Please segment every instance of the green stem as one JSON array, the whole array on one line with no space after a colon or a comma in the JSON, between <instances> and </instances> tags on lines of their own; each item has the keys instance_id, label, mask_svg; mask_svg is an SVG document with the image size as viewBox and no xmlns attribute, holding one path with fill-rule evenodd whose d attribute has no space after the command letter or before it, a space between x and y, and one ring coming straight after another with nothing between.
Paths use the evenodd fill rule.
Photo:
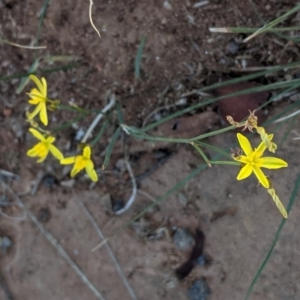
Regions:
<instances>
[{"instance_id":1,"label":"green stem","mask_svg":"<svg viewBox=\"0 0 300 300\"><path fill-rule=\"evenodd\" d=\"M108 120L107 118L101 128L101 129L98 134L90 144L92 145L90 146L95 146L95 145L101 138L105 131L105 129L106 129L109 122L109 118Z\"/></svg>"},{"instance_id":2,"label":"green stem","mask_svg":"<svg viewBox=\"0 0 300 300\"><path fill-rule=\"evenodd\" d=\"M53 134L61 130L69 127L74 123L81 120L82 119L88 114L84 113L81 113L79 116L64 124L56 128L52 131L52 135Z\"/></svg>"},{"instance_id":3,"label":"green stem","mask_svg":"<svg viewBox=\"0 0 300 300\"><path fill-rule=\"evenodd\" d=\"M229 131L235 128L234 126L230 126L219 130L214 131L204 134L191 138L177 138L167 137L153 136L146 134L142 133L142 131L136 128L130 127L131 126L122 125L123 129L125 129L127 133L138 139L143 139L153 141L162 141L166 142L183 143L191 143L196 142L203 139L216 135Z\"/></svg>"},{"instance_id":4,"label":"green stem","mask_svg":"<svg viewBox=\"0 0 300 300\"><path fill-rule=\"evenodd\" d=\"M204 134L189 139L189 142L192 142L204 139L208 137L209 137L223 133L229 131L233 129L235 129L235 127L234 126L231 126L224 128L214 131Z\"/></svg>"},{"instance_id":5,"label":"green stem","mask_svg":"<svg viewBox=\"0 0 300 300\"><path fill-rule=\"evenodd\" d=\"M233 161L210 161L211 164L215 164L226 165L231 165L240 166L241 164L241 163Z\"/></svg>"},{"instance_id":6,"label":"green stem","mask_svg":"<svg viewBox=\"0 0 300 300\"><path fill-rule=\"evenodd\" d=\"M199 146L198 148L198 145L194 143L191 143L191 144L197 151L202 157L206 163L207 163L210 168L211 166L211 164L209 160L205 154L200 148Z\"/></svg>"},{"instance_id":7,"label":"green stem","mask_svg":"<svg viewBox=\"0 0 300 300\"><path fill-rule=\"evenodd\" d=\"M197 141L197 144L203 147L205 147L209 149L211 149L216 152L222 155L231 159L232 158L230 154L225 151L222 150L209 144L202 142Z\"/></svg>"}]
</instances>

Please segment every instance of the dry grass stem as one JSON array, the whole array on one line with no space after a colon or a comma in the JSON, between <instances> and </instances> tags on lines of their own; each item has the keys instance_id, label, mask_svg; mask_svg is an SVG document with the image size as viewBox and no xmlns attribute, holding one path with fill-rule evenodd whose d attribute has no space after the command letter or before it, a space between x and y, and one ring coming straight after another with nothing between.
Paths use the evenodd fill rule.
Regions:
<instances>
[{"instance_id":1,"label":"dry grass stem","mask_svg":"<svg viewBox=\"0 0 300 300\"><path fill-rule=\"evenodd\" d=\"M108 243L105 243L105 246L110 257L119 275L123 282L123 283L127 290L132 300L137 300L137 298L132 288L128 282L122 270L113 253ZM83 203L79 198L75 192L73 190L73 192L76 197L78 203L85 213L88 218L91 222L95 229L99 237L100 237L104 242L105 238L102 232L94 219L88 210Z\"/></svg>"},{"instance_id":2,"label":"dry grass stem","mask_svg":"<svg viewBox=\"0 0 300 300\"><path fill-rule=\"evenodd\" d=\"M15 47L27 49L34 50L45 49L48 47L44 46L28 46L22 45L15 43L2 39L0 39L0 44L1 42L7 44L8 44Z\"/></svg>"},{"instance_id":3,"label":"dry grass stem","mask_svg":"<svg viewBox=\"0 0 300 300\"><path fill-rule=\"evenodd\" d=\"M53 237L44 227L31 212L23 203L21 199L4 183L3 183L6 187L6 188L13 196L20 207L21 208L26 212L28 216L31 220L38 228L41 232L48 240L54 247L58 252L72 268L76 273L82 281L82 282L86 284L91 291L93 292L97 299L104 300L106 299L102 296L102 295L88 279L87 277L79 268L68 255L64 249L62 247Z\"/></svg>"},{"instance_id":4,"label":"dry grass stem","mask_svg":"<svg viewBox=\"0 0 300 300\"><path fill-rule=\"evenodd\" d=\"M94 1L90 0L89 11L89 18L91 25L95 31L96 31L99 36L100 38L101 36L98 30L94 24L92 18L92 10L93 2Z\"/></svg>"},{"instance_id":5,"label":"dry grass stem","mask_svg":"<svg viewBox=\"0 0 300 300\"><path fill-rule=\"evenodd\" d=\"M274 123L279 123L284 121L297 115L300 114L300 110L298 110L284 117L278 119L273 122Z\"/></svg>"},{"instance_id":6,"label":"dry grass stem","mask_svg":"<svg viewBox=\"0 0 300 300\"><path fill-rule=\"evenodd\" d=\"M105 106L103 110L99 113L91 124L84 136L81 142L84 143L86 142L89 137L96 126L100 121L106 112L113 108L116 102L115 97L115 95L112 95L112 96L109 103Z\"/></svg>"},{"instance_id":7,"label":"dry grass stem","mask_svg":"<svg viewBox=\"0 0 300 300\"><path fill-rule=\"evenodd\" d=\"M128 201L127 201L125 206L121 209L115 212L116 215L120 215L124 213L129 210L130 206L131 207L135 200L137 192L137 187L134 175L130 164L126 157L125 162L126 166L128 171L129 172L132 184L132 192L130 197Z\"/></svg>"}]
</instances>

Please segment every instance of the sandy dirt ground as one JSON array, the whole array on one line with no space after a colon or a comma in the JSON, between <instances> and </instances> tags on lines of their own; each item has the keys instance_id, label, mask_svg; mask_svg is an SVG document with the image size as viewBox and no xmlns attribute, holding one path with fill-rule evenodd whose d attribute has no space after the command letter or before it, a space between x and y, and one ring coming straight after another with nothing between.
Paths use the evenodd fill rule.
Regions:
<instances>
[{"instance_id":1,"label":"sandy dirt ground","mask_svg":"<svg viewBox=\"0 0 300 300\"><path fill-rule=\"evenodd\" d=\"M257 27L262 25L248 1L212 1L202 6L199 1L181 0L166 1L150 0L94 1L93 12L94 23L102 34L100 39L90 25L88 14L88 1L58 1L50 0L40 34L39 45L46 45L46 49L35 51L0 43L0 168L18 175L17 181L1 177L0 205L0 300L30 300L87 300L99 299L92 290L98 290L106 300L134 299L145 300L207 300L243 300L251 281L268 250L281 220L281 216L270 197L253 176L241 182L236 181L237 168L233 166L215 166L208 168L191 146L129 141L130 162L138 183L137 198L132 208L123 216L115 216L111 208L130 197L131 190L130 177L120 166L124 157L121 142L117 145L106 171L99 171L99 182L94 186L82 175L72 182L67 174L69 170L50 160L38 165L26 155L26 150L33 144L24 115L29 85L18 94L20 79L8 76L26 73L35 60L39 61L38 71L51 69L43 75L48 79L50 98L60 99L65 105L70 101L87 109L101 109L110 95L114 94L120 102L126 124L141 127L149 114L159 107L175 105L154 116L160 118L182 107L175 102L181 99L186 107L203 100L199 95L179 96L203 86L212 77L242 76L238 71L237 57L249 55L255 66L269 66L296 61L299 53L298 45L282 44L275 39L259 37L246 45L239 43L243 36L210 33L208 27L238 26ZM300 214L298 196L270 260L254 289L251 300L300 300L300 261L298 225ZM0 0L0 37L19 44L30 44L36 37L42 5L41 1ZM299 140L294 140L300 124L299 118L293 125L295 131L291 131L288 123L278 129L270 127L269 131L276 130L275 140L280 146L275 156L285 158L290 167L269 173L278 194L286 207L299 174ZM188 117L199 117L196 122L179 129L188 136L223 127L217 107L213 105L194 112ZM180 281L175 275L175 270L186 261L192 251L198 229L205 234L203 255L188 276ZM292 8L296 1L254 1L261 16L270 21ZM17 204L19 199L38 222L64 250L83 275L79 276L32 220ZM203 170L130 225L124 227L129 221L191 173L202 166ZM86 130L94 116L88 116L80 124L59 133L58 144L63 148L73 142L78 129ZM101 166L105 149L116 124L112 122L104 136L94 149L94 162ZM236 143L236 132L228 132L207 140L214 146L227 149ZM139 82L134 79L134 62L139 44L146 37ZM106 238L124 276L123 281L105 246L92 251L102 240L95 224ZM57 111L49 122L61 124L74 117L70 111ZM268 107L267 117L273 116L290 103L285 99ZM54 62L46 59L50 56L68 56L72 65L69 69L53 72L53 68L60 67L69 63L66 58ZM298 19L293 16L282 25L296 25ZM201 285L200 291L191 295L195 281ZM267 84L270 78L260 78L256 83ZM176 233L183 229L185 234L176 241ZM253 145L260 143L258 137L252 137ZM208 150L209 157L216 155Z\"/></svg>"}]
</instances>

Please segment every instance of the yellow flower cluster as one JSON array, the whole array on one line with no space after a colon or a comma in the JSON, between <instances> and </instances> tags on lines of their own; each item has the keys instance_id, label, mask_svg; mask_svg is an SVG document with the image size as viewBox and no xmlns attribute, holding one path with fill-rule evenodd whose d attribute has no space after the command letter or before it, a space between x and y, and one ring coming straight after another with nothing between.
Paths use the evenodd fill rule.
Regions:
<instances>
[{"instance_id":1,"label":"yellow flower cluster","mask_svg":"<svg viewBox=\"0 0 300 300\"><path fill-rule=\"evenodd\" d=\"M54 145L55 139L51 134L39 128L37 123L33 120L35 116L39 114L41 122L46 126L48 125L48 119L47 110L55 109L59 103L58 101L52 100L47 97L47 83L44 77L40 81L35 75L30 75L30 79L34 81L38 88L33 88L28 94L31 98L28 102L37 107L31 112L27 113L27 117L29 122L33 128L29 128L29 132L40 141L27 151L27 155L31 157L38 157L37 163L39 163L44 161L50 152L55 158L59 160L61 164L74 164L73 168L71 172L71 177L73 177L84 169L93 182L95 182L99 179L95 170L93 162L91 159L91 147L87 145L84 146L82 155L78 155L73 157L65 158L59 149ZM40 132L46 133L44 135Z\"/></svg>"},{"instance_id":2,"label":"yellow flower cluster","mask_svg":"<svg viewBox=\"0 0 300 300\"><path fill-rule=\"evenodd\" d=\"M284 218L287 218L287 213L277 194L272 186L270 179L266 177L261 168L273 169L277 169L289 166L284 160L274 157L262 157L266 149L267 149L271 152L275 153L277 146L272 140L274 135L272 134L267 134L264 128L258 126L257 122L257 118L254 114L254 112L250 112L250 115L247 120L243 123L239 123L234 121L232 117L228 116L227 119L230 124L238 128L243 127L251 131L255 129L260 136L262 141L257 148L253 150L248 138L238 132L237 136L240 146L243 151L245 155L232 155L233 159L241 163L241 169L237 176L237 180L242 180L248 177L253 173L255 174L258 180L263 187L267 189L268 192L271 196L279 210Z\"/></svg>"}]
</instances>

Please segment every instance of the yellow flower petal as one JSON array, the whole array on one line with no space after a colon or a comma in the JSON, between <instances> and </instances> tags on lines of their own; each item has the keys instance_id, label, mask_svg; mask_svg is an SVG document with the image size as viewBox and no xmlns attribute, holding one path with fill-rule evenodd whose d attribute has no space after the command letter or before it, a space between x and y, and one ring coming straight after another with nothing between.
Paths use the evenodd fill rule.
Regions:
<instances>
[{"instance_id":1,"label":"yellow flower petal","mask_svg":"<svg viewBox=\"0 0 300 300\"><path fill-rule=\"evenodd\" d=\"M44 155L40 157L41 158L37 160L37 163L39 163L43 162L46 158L48 154L48 150L47 153Z\"/></svg>"},{"instance_id":2,"label":"yellow flower petal","mask_svg":"<svg viewBox=\"0 0 300 300\"><path fill-rule=\"evenodd\" d=\"M235 159L235 160L245 164L248 164L249 162L249 161L248 157L244 156L240 156L239 158Z\"/></svg>"},{"instance_id":3,"label":"yellow flower petal","mask_svg":"<svg viewBox=\"0 0 300 300\"><path fill-rule=\"evenodd\" d=\"M41 141L46 141L45 137L38 131L36 129L32 128L30 128L29 131L34 137Z\"/></svg>"},{"instance_id":4,"label":"yellow flower petal","mask_svg":"<svg viewBox=\"0 0 300 300\"><path fill-rule=\"evenodd\" d=\"M28 119L32 119L39 113L41 109L41 104L43 103L39 103L36 107L33 112L30 113L30 111L27 115Z\"/></svg>"},{"instance_id":5,"label":"yellow flower petal","mask_svg":"<svg viewBox=\"0 0 300 300\"><path fill-rule=\"evenodd\" d=\"M90 146L85 146L83 152L83 156L88 159L90 159L91 154L91 150Z\"/></svg>"},{"instance_id":6,"label":"yellow flower petal","mask_svg":"<svg viewBox=\"0 0 300 300\"><path fill-rule=\"evenodd\" d=\"M32 99L31 98L28 102L29 104L36 105L41 102L40 101L40 100L36 98Z\"/></svg>"},{"instance_id":7,"label":"yellow flower petal","mask_svg":"<svg viewBox=\"0 0 300 300\"><path fill-rule=\"evenodd\" d=\"M71 172L71 177L76 177L74 176L82 170L76 168L76 166L75 164Z\"/></svg>"},{"instance_id":8,"label":"yellow flower petal","mask_svg":"<svg viewBox=\"0 0 300 300\"><path fill-rule=\"evenodd\" d=\"M70 157L62 159L60 162L62 165L66 165L75 163L75 161L76 157L74 156L75 157Z\"/></svg>"},{"instance_id":9,"label":"yellow flower petal","mask_svg":"<svg viewBox=\"0 0 300 300\"><path fill-rule=\"evenodd\" d=\"M41 103L40 119L42 123L46 126L48 125L48 121L47 112L46 105L45 103Z\"/></svg>"},{"instance_id":10,"label":"yellow flower petal","mask_svg":"<svg viewBox=\"0 0 300 300\"><path fill-rule=\"evenodd\" d=\"M88 160L85 167L87 169L85 170L90 170L94 169L94 162L93 164L92 160Z\"/></svg>"},{"instance_id":11,"label":"yellow flower petal","mask_svg":"<svg viewBox=\"0 0 300 300\"><path fill-rule=\"evenodd\" d=\"M49 136L46 138L46 142L50 144L51 144L55 141L55 137L51 136Z\"/></svg>"},{"instance_id":12,"label":"yellow flower petal","mask_svg":"<svg viewBox=\"0 0 300 300\"><path fill-rule=\"evenodd\" d=\"M239 143L242 149L246 155L247 156L251 155L253 151L252 147L248 139L243 135L239 133L238 132L237 136Z\"/></svg>"},{"instance_id":13,"label":"yellow flower petal","mask_svg":"<svg viewBox=\"0 0 300 300\"><path fill-rule=\"evenodd\" d=\"M269 188L269 182L268 180L261 169L258 167L254 166L253 169L254 172L259 181L265 188Z\"/></svg>"},{"instance_id":14,"label":"yellow flower petal","mask_svg":"<svg viewBox=\"0 0 300 300\"><path fill-rule=\"evenodd\" d=\"M30 157L36 157L37 156L37 152L35 147L32 148L27 151L27 155Z\"/></svg>"},{"instance_id":15,"label":"yellow flower petal","mask_svg":"<svg viewBox=\"0 0 300 300\"><path fill-rule=\"evenodd\" d=\"M38 88L41 93L43 94L44 88L40 80L34 75L30 75L30 77L29 75L30 79L34 81Z\"/></svg>"},{"instance_id":16,"label":"yellow flower petal","mask_svg":"<svg viewBox=\"0 0 300 300\"><path fill-rule=\"evenodd\" d=\"M250 164L246 164L240 171L237 177L237 180L242 180L248 177L252 174L253 169L251 165Z\"/></svg>"},{"instance_id":17,"label":"yellow flower petal","mask_svg":"<svg viewBox=\"0 0 300 300\"><path fill-rule=\"evenodd\" d=\"M256 160L257 164L264 168L271 169L277 169L281 168L286 167L288 166L287 162L281 159L273 157L263 157Z\"/></svg>"},{"instance_id":18,"label":"yellow flower petal","mask_svg":"<svg viewBox=\"0 0 300 300\"><path fill-rule=\"evenodd\" d=\"M53 145L50 144L49 147L49 149L53 156L59 160L59 161L63 160L64 156L63 158L63 155L58 148Z\"/></svg>"},{"instance_id":19,"label":"yellow flower petal","mask_svg":"<svg viewBox=\"0 0 300 300\"><path fill-rule=\"evenodd\" d=\"M42 93L44 97L47 97L47 83L44 77L43 79L42 77L41 82L42 80L43 90L41 90L41 94Z\"/></svg>"},{"instance_id":20,"label":"yellow flower petal","mask_svg":"<svg viewBox=\"0 0 300 300\"><path fill-rule=\"evenodd\" d=\"M92 170L86 170L86 171L88 175L91 179L93 182L97 182L98 181L98 177L96 172L93 168Z\"/></svg>"}]
</instances>

